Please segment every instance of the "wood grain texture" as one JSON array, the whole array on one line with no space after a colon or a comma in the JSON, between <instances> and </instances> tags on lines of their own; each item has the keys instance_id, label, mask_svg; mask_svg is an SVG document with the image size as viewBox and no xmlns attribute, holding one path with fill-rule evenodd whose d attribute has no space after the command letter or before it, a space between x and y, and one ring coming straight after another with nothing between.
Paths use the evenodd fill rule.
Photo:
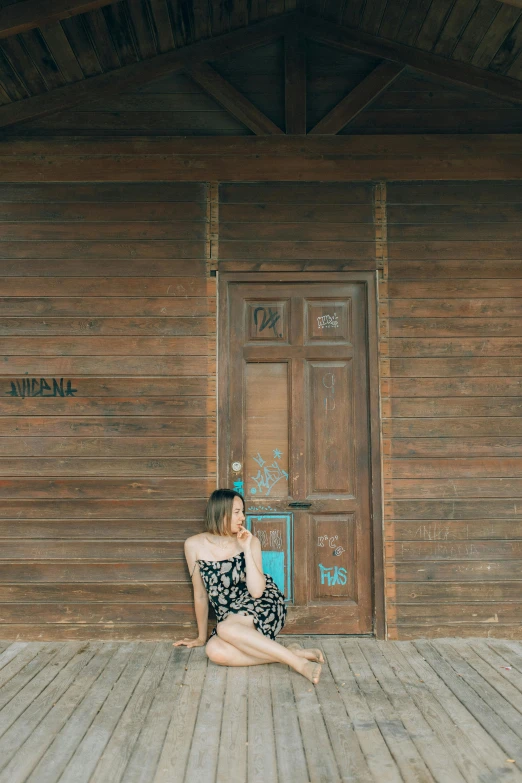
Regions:
<instances>
[{"instance_id":1,"label":"wood grain texture","mask_svg":"<svg viewBox=\"0 0 522 783\"><path fill-rule=\"evenodd\" d=\"M381 315L386 328L384 376L381 387L383 398L385 523L390 635L394 638L411 638L417 635L481 635L480 628L495 624L495 635L510 634L521 613L519 581L514 588L495 587L490 581L520 580L521 572L518 458L518 406L522 366L518 362L519 273L520 263L509 261L520 257L518 205L522 204L522 190L516 183L507 181L484 186L479 183L388 184L389 281ZM431 594L408 584L427 580L437 582ZM485 586L468 591L466 585L483 575Z\"/></svg>"},{"instance_id":2,"label":"wood grain texture","mask_svg":"<svg viewBox=\"0 0 522 783\"><path fill-rule=\"evenodd\" d=\"M2 193L6 209L2 226L4 314L1 349L13 373L2 379L0 446L8 451L0 460L0 488L6 503L21 502L24 507L8 512L4 534L14 547L0 565L0 588L14 613L3 619L8 624L17 612L27 630L45 623L59 635L61 619L71 611L72 627L95 627L105 611L114 628L137 628L143 624L174 625L193 621L192 594L182 552L184 538L200 530L206 499L216 484L216 448L214 352L215 338L215 281L205 277L205 191L200 184L144 184L115 185L11 187ZM146 594L151 583L169 585L165 599ZM43 582L50 588L45 615L36 585ZM29 591L8 596L11 580ZM87 586L79 603L74 583L79 579ZM23 268L12 266L16 257L23 260ZM131 597L138 583L146 590ZM133 585L125 600L123 584Z\"/></svg>"}]
</instances>

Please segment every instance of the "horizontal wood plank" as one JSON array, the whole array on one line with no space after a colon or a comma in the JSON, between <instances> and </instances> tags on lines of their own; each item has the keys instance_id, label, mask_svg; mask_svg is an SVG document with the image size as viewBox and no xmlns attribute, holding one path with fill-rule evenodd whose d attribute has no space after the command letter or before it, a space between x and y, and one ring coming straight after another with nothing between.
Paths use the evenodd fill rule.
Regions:
<instances>
[{"instance_id":1,"label":"horizontal wood plank","mask_svg":"<svg viewBox=\"0 0 522 783\"><path fill-rule=\"evenodd\" d=\"M449 499L421 500L406 500L386 501L384 512L386 519L441 519L439 520L482 518L494 517L515 519L520 517L522 513L522 505L517 498L466 499L453 498Z\"/></svg>"},{"instance_id":2,"label":"horizontal wood plank","mask_svg":"<svg viewBox=\"0 0 522 783\"><path fill-rule=\"evenodd\" d=\"M148 277L144 269L143 277L111 276L54 276L0 277L0 283L4 297L34 297L39 299L43 297L55 295L58 287L64 297L80 297L85 298L98 297L161 297L165 298L184 297L202 297L215 295L215 280L202 277L176 277L171 275L176 271L176 265L171 264L168 277ZM115 274L114 264L111 263L110 272ZM81 271L82 266L76 263L74 268ZM107 264L103 272L107 273ZM87 302L84 307L91 307ZM46 270L41 269L43 276Z\"/></svg>"},{"instance_id":3,"label":"horizontal wood plank","mask_svg":"<svg viewBox=\"0 0 522 783\"><path fill-rule=\"evenodd\" d=\"M383 420L383 431L386 437L393 436L397 438L408 437L444 438L465 437L480 437L489 436L502 438L506 436L522 436L522 424L519 417L471 417L430 418L430 417L415 419L406 418L388 419Z\"/></svg>"},{"instance_id":4,"label":"horizontal wood plank","mask_svg":"<svg viewBox=\"0 0 522 783\"><path fill-rule=\"evenodd\" d=\"M411 438L397 437L387 440L384 449L384 453L393 457L429 457L433 458L442 457L467 457L471 455L475 457L499 457L503 456L522 457L522 438L515 436L508 436L486 437L476 436L468 438L463 437L425 438L421 437Z\"/></svg>"},{"instance_id":5,"label":"horizontal wood plank","mask_svg":"<svg viewBox=\"0 0 522 783\"><path fill-rule=\"evenodd\" d=\"M87 417L61 416L29 417L21 415L19 416L0 417L0 436L32 436L36 430L40 436L80 436L94 437L117 436L121 437L142 435L147 437L160 436L173 437L190 436L213 436L217 433L214 417L196 416L184 416L146 417L142 416L102 417L91 416Z\"/></svg>"},{"instance_id":6,"label":"horizontal wood plank","mask_svg":"<svg viewBox=\"0 0 522 783\"><path fill-rule=\"evenodd\" d=\"M4 457L24 457L30 454L32 458L45 457L94 457L101 459L108 457L184 457L215 458L217 445L215 436L201 437L180 436L176 437L157 436L147 437L117 437L103 436L99 437L71 436L55 437L51 436L31 437L18 437L12 436L0 438L0 454Z\"/></svg>"},{"instance_id":7,"label":"horizontal wood plank","mask_svg":"<svg viewBox=\"0 0 522 783\"><path fill-rule=\"evenodd\" d=\"M459 458L413 458L409 459L397 458L386 460L385 465L385 476L390 479L413 478L423 479L448 477L472 479L495 478L507 479L522 476L522 459L515 457L494 457L482 458L474 455L471 451L467 457ZM476 484L481 485L480 480Z\"/></svg>"},{"instance_id":8,"label":"horizontal wood plank","mask_svg":"<svg viewBox=\"0 0 522 783\"><path fill-rule=\"evenodd\" d=\"M517 477L486 477L482 479L480 475L475 478L420 478L416 479L392 478L385 479L385 490L389 498L400 499L407 498L460 499L471 498L475 499L486 498L502 498L506 497L515 499L520 497L522 489L521 480ZM419 460L419 474L422 475L422 461ZM385 473L388 473L387 469L388 465L385 465Z\"/></svg>"},{"instance_id":9,"label":"horizontal wood plank","mask_svg":"<svg viewBox=\"0 0 522 783\"><path fill-rule=\"evenodd\" d=\"M4 377L0 389L4 397L17 397L36 402L40 399L52 397L56 402L61 398L76 405L79 401L96 398L95 405L111 404L111 398L165 398L172 399L177 397L184 398L187 405L191 403L190 398L214 396L216 389L216 380L214 376L144 377L85 377L57 379L56 386L52 379L36 378ZM73 394L67 397L69 383ZM161 399L155 402L161 406ZM150 402L154 406L154 399Z\"/></svg>"},{"instance_id":10,"label":"horizontal wood plank","mask_svg":"<svg viewBox=\"0 0 522 783\"><path fill-rule=\"evenodd\" d=\"M8 376L55 377L86 375L100 376L102 374L126 377L130 375L141 376L205 376L213 374L215 369L215 360L202 353L194 356L179 356L173 357L166 354L154 356L131 356L117 355L110 356L102 354L96 356L80 355L39 357L28 354L21 356L6 356L0 368L0 373Z\"/></svg>"},{"instance_id":11,"label":"horizontal wood plank","mask_svg":"<svg viewBox=\"0 0 522 783\"><path fill-rule=\"evenodd\" d=\"M215 316L216 302L212 296L190 296L179 298L167 296L137 297L123 296L55 297L0 297L0 308L4 318L22 317L26 319L32 318L34 324L39 316L49 318L86 317L90 319L101 318L126 318L130 316L134 319L157 318L166 319L175 318L180 326L198 322L198 318L205 320L205 317ZM90 320L81 322L88 326ZM214 325L213 319L209 324ZM124 291L122 285L120 292ZM56 320L57 324L63 323Z\"/></svg>"},{"instance_id":12,"label":"horizontal wood plank","mask_svg":"<svg viewBox=\"0 0 522 783\"><path fill-rule=\"evenodd\" d=\"M396 542L403 541L464 541L473 540L522 539L522 520L484 520L451 521L442 521L418 522L414 520L406 521L388 520L384 530L388 538Z\"/></svg>"}]
</instances>

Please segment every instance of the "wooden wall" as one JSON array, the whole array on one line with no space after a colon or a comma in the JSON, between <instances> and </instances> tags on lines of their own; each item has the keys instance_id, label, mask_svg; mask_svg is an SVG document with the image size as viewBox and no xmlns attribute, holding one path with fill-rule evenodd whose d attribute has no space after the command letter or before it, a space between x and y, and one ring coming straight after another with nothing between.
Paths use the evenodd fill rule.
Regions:
<instances>
[{"instance_id":1,"label":"wooden wall","mask_svg":"<svg viewBox=\"0 0 522 783\"><path fill-rule=\"evenodd\" d=\"M228 183L219 187L219 269L242 271L306 271L364 269L374 269L376 264L373 219L373 185L369 183Z\"/></svg>"},{"instance_id":2,"label":"wooden wall","mask_svg":"<svg viewBox=\"0 0 522 783\"><path fill-rule=\"evenodd\" d=\"M453 182L389 183L387 187L388 281L381 285L382 349L382 372L388 633L391 638L413 638L424 635L520 637L522 614L522 182Z\"/></svg>"},{"instance_id":3,"label":"wooden wall","mask_svg":"<svg viewBox=\"0 0 522 783\"><path fill-rule=\"evenodd\" d=\"M447 635L520 636L522 613L522 483L521 351L522 325L522 185L518 182L447 182L403 183L137 183L4 185L0 198L2 288L0 462L0 618L3 638L173 638L193 631L191 592L182 552L183 538L200 529L205 499L215 485L215 299L209 261L221 269L260 270L383 269L379 287L387 618L389 638Z\"/></svg>"},{"instance_id":4,"label":"wooden wall","mask_svg":"<svg viewBox=\"0 0 522 783\"><path fill-rule=\"evenodd\" d=\"M3 638L49 639L124 638L167 638L182 635L193 616L182 543L186 536L200 529L205 500L215 485L215 281L206 275L206 186L195 184L3 185L0 197L1 333L0 502L0 618Z\"/></svg>"}]
</instances>

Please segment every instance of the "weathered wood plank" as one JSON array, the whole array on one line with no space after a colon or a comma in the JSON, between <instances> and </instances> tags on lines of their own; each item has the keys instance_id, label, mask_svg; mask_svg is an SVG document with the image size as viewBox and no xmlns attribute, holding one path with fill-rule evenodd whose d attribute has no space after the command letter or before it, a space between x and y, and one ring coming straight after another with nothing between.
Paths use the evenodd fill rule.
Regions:
<instances>
[{"instance_id":1,"label":"weathered wood plank","mask_svg":"<svg viewBox=\"0 0 522 783\"><path fill-rule=\"evenodd\" d=\"M161 679L153 694L152 702L145 719L143 727L135 743L129 760L125 769L124 780L128 783L146 783L153 778L158 762L171 716L173 700L177 695L185 674L186 652L179 648L172 648L170 640L165 642L166 647L171 651Z\"/></svg>"},{"instance_id":2,"label":"weathered wood plank","mask_svg":"<svg viewBox=\"0 0 522 783\"><path fill-rule=\"evenodd\" d=\"M292 783L299 783L308 775L303 739L300 728L289 669L281 665L273 665L269 670L276 753L279 778Z\"/></svg>"},{"instance_id":3,"label":"weathered wood plank","mask_svg":"<svg viewBox=\"0 0 522 783\"><path fill-rule=\"evenodd\" d=\"M390 589L390 595L393 590L394 599L398 603L436 603L442 601L447 603L454 602L492 602L491 609L494 609L495 602L519 601L521 586L517 581L509 582L482 582L478 583L454 582L418 582L414 583L408 582L396 582Z\"/></svg>"},{"instance_id":4,"label":"weathered wood plank","mask_svg":"<svg viewBox=\"0 0 522 783\"><path fill-rule=\"evenodd\" d=\"M386 461L385 474L386 478L440 478L444 477L466 478L472 480L497 477L504 478L520 477L522 473L522 459L514 457L495 457L483 458L474 455L473 457L453 458L447 459L440 457L432 459L426 457L422 459L402 459L396 458ZM458 495L457 488L454 495Z\"/></svg>"},{"instance_id":5,"label":"weathered wood plank","mask_svg":"<svg viewBox=\"0 0 522 783\"><path fill-rule=\"evenodd\" d=\"M456 672L443 658L438 650L430 644L421 641L415 643L415 646L438 675L451 689L471 713L511 758L520 758L522 751L522 743L518 736L502 718L493 709L483 696L482 686L478 694L464 676L458 677Z\"/></svg>"},{"instance_id":6,"label":"weathered wood plank","mask_svg":"<svg viewBox=\"0 0 522 783\"><path fill-rule=\"evenodd\" d=\"M399 652L412 672L413 682L422 681L423 687L416 688L416 692L421 692L427 687L455 725L455 737L463 738L463 749L459 754L461 759L465 758L465 768L471 771L475 770L478 762L482 768L486 767L495 775L510 774L510 767L505 760L505 755L493 740L476 716L460 699L460 694L455 692L451 686L456 680L452 679L448 682L439 675L411 643L403 643L394 646L394 652Z\"/></svg>"},{"instance_id":7,"label":"weathered wood plank","mask_svg":"<svg viewBox=\"0 0 522 783\"><path fill-rule=\"evenodd\" d=\"M514 376L498 378L482 377L449 379L445 378L390 378L385 384L383 391L384 396L397 397L456 397L460 396L479 397L495 397L522 396L522 378ZM436 448L439 444L433 444Z\"/></svg>"},{"instance_id":8,"label":"weathered wood plank","mask_svg":"<svg viewBox=\"0 0 522 783\"><path fill-rule=\"evenodd\" d=\"M495 673L491 673L488 666L481 663L466 644L460 643L457 651L450 643L440 640L437 644L438 649L442 650L446 662L450 664L463 681L471 686L480 695L482 700L493 710L520 740L522 732L522 715L519 711L522 695L514 689L509 689L510 699L505 698L502 678ZM513 746L520 753L522 746L513 739ZM493 680L494 686L489 681ZM503 690L498 690L501 685Z\"/></svg>"},{"instance_id":9,"label":"weathered wood plank","mask_svg":"<svg viewBox=\"0 0 522 783\"><path fill-rule=\"evenodd\" d=\"M2 766L0 781L15 781L22 783L30 774L33 768L65 724L67 720L99 676L116 650L116 645L110 643L103 647L99 642L81 646L77 653L59 673L44 691L32 700L31 709L17 718L1 738Z\"/></svg>"},{"instance_id":10,"label":"weathered wood plank","mask_svg":"<svg viewBox=\"0 0 522 783\"><path fill-rule=\"evenodd\" d=\"M369 641L359 640L358 646L364 656L374 675L412 739L419 753L436 781L443 781L464 783L465 779L460 772L452 757L447 755L446 747L439 739L426 719L390 667L386 659L373 640Z\"/></svg>"},{"instance_id":11,"label":"weathered wood plank","mask_svg":"<svg viewBox=\"0 0 522 783\"><path fill-rule=\"evenodd\" d=\"M188 324L192 321L197 324L199 319L204 322L210 316L214 316L216 305L214 297L197 296L184 298L164 297L135 298L129 295L128 297L56 297L5 297L0 299L0 306L5 319L9 321L16 317L33 318L33 323L38 323L38 319L44 316L54 317L57 325L60 319L74 316L78 319L87 316L91 319L110 317L117 320L121 316L122 323L129 316L139 319L155 318L170 319L180 323L184 321ZM214 322L212 317L208 323Z\"/></svg>"},{"instance_id":12,"label":"weathered wood plank","mask_svg":"<svg viewBox=\"0 0 522 783\"><path fill-rule=\"evenodd\" d=\"M303 676L291 671L291 677L297 712L299 719L309 774L311 779L320 783L338 783L341 779L338 765L319 705L318 699L312 687L308 687L308 683Z\"/></svg>"},{"instance_id":13,"label":"weathered wood plank","mask_svg":"<svg viewBox=\"0 0 522 783\"><path fill-rule=\"evenodd\" d=\"M498 478L454 479L447 478L441 479L385 479L385 488L389 492L389 496L397 499L408 498L441 498L445 499L484 498L519 497L522 485L519 478Z\"/></svg>"},{"instance_id":14,"label":"weathered wood plank","mask_svg":"<svg viewBox=\"0 0 522 783\"><path fill-rule=\"evenodd\" d=\"M462 725L458 718L459 712L463 712L461 705L452 695L449 690L443 691L444 687L433 675L427 686L427 680L422 680L407 659L407 644L385 644L379 643L378 648L388 663L396 678L402 685L408 696L417 706L422 716L428 723L443 743L444 753L449 755L466 780L470 781L489 774L489 769L477 755L466 733L466 724ZM452 714L455 705L457 715ZM468 718L467 725L472 722Z\"/></svg>"},{"instance_id":15,"label":"weathered wood plank","mask_svg":"<svg viewBox=\"0 0 522 783\"><path fill-rule=\"evenodd\" d=\"M83 277L73 275L68 277L1 277L0 282L4 297L28 297L40 299L47 296L55 296L58 287L65 298L69 296L87 298L87 302L83 307L89 307L90 297L112 297L127 298L136 296L141 297L203 297L215 295L215 281L202 277L169 277L165 278L145 277ZM169 275L176 271L176 265L171 265ZM81 265L75 264L75 270L81 269ZM114 268L111 263L111 273Z\"/></svg>"},{"instance_id":16,"label":"weathered wood plank","mask_svg":"<svg viewBox=\"0 0 522 783\"><path fill-rule=\"evenodd\" d=\"M327 658L329 667L344 704L369 768L375 780L381 780L387 783L399 783L402 778L395 761L386 744L371 711L343 652L338 640L328 639L322 640L322 646Z\"/></svg>"},{"instance_id":17,"label":"weathered wood plank","mask_svg":"<svg viewBox=\"0 0 522 783\"><path fill-rule=\"evenodd\" d=\"M214 436L216 433L215 420L204 416L152 417L141 416L103 417L88 416L90 417L52 416L39 417L12 416L0 419L0 436L16 435L20 436L31 435L37 426L40 436L50 435L55 436L81 435L102 437L131 435L188 437L196 436Z\"/></svg>"},{"instance_id":18,"label":"weathered wood plank","mask_svg":"<svg viewBox=\"0 0 522 783\"><path fill-rule=\"evenodd\" d=\"M150 645L152 656L145 655L146 667L135 688L102 753L94 771L89 779L93 783L103 783L108 780L121 780L131 756L135 743L143 728L156 691L163 676L171 650L169 641L155 645Z\"/></svg>"},{"instance_id":19,"label":"weathered wood plank","mask_svg":"<svg viewBox=\"0 0 522 783\"><path fill-rule=\"evenodd\" d=\"M522 538L522 520L468 520L464 522L456 520L442 522L434 521L426 522L390 520L386 522L385 527L390 539L396 541L414 541L418 540L437 541L493 540L512 540ZM3 531L3 525L0 529Z\"/></svg>"},{"instance_id":20,"label":"weathered wood plank","mask_svg":"<svg viewBox=\"0 0 522 783\"><path fill-rule=\"evenodd\" d=\"M515 499L494 499L463 500L457 499L429 500L408 500L385 503L385 517L403 519L456 519L487 518L492 515L501 518L518 518L522 513L521 504Z\"/></svg>"},{"instance_id":21,"label":"weathered wood plank","mask_svg":"<svg viewBox=\"0 0 522 783\"><path fill-rule=\"evenodd\" d=\"M223 708L223 717L220 734L216 775L216 783L228 783L232 780L247 780L247 756L248 736L247 725L248 703L248 669L244 667L233 668L229 667L226 672L226 685Z\"/></svg>"},{"instance_id":22,"label":"weathered wood plank","mask_svg":"<svg viewBox=\"0 0 522 783\"><path fill-rule=\"evenodd\" d=\"M134 690L144 675L144 669L150 665L149 661L154 651L155 645L142 643L136 647L125 669L103 703L103 705L86 732L64 770L61 777L69 783L79 783L90 780L98 765L113 733L126 711L130 698L134 699Z\"/></svg>"},{"instance_id":23,"label":"weathered wood plank","mask_svg":"<svg viewBox=\"0 0 522 783\"><path fill-rule=\"evenodd\" d=\"M271 687L268 669L264 666L255 666L249 671L247 704L248 726L247 779L255 783L277 783L278 778L275 740L271 700Z\"/></svg>"},{"instance_id":24,"label":"weathered wood plank","mask_svg":"<svg viewBox=\"0 0 522 783\"><path fill-rule=\"evenodd\" d=\"M374 779L367 764L356 736L353 724L348 717L343 701L328 666L324 664L321 674L321 687L316 690L326 726L338 765L342 783L369 783ZM314 645L315 641L308 640L304 646L310 647Z\"/></svg>"},{"instance_id":25,"label":"weathered wood plank","mask_svg":"<svg viewBox=\"0 0 522 783\"><path fill-rule=\"evenodd\" d=\"M55 456L68 457L91 457L95 456L99 458L124 456L176 457L189 457L212 458L216 456L216 441L215 437L127 437L123 440L118 437L105 436L92 438L80 436L72 437L48 437L24 438L12 436L0 439L0 453L3 457L8 456L21 457L28 454L38 457L51 457ZM508 453L510 447L506 444L504 452ZM511 450L516 451L516 443Z\"/></svg>"},{"instance_id":26,"label":"weathered wood plank","mask_svg":"<svg viewBox=\"0 0 522 783\"><path fill-rule=\"evenodd\" d=\"M431 782L433 778L412 741L402 721L396 712L383 690L380 682L375 679L371 670L354 640L343 640L341 645L351 667L357 670L358 684L365 697L383 736L395 759L403 779L412 783Z\"/></svg>"},{"instance_id":27,"label":"weathered wood plank","mask_svg":"<svg viewBox=\"0 0 522 783\"><path fill-rule=\"evenodd\" d=\"M188 500L178 499L174 505L171 500L94 500L80 501L55 499L51 501L43 500L5 500L0 507L0 518L5 519L49 519L64 518L123 519L127 518L144 519L171 519L182 518L191 519L204 514L205 499L192 498Z\"/></svg>"},{"instance_id":28,"label":"weathered wood plank","mask_svg":"<svg viewBox=\"0 0 522 783\"><path fill-rule=\"evenodd\" d=\"M139 356L125 355L125 348L123 355L105 355L91 356L87 355L51 356L40 357L36 355L6 356L0 368L0 375L39 377L57 377L83 375L101 376L105 375L128 376L169 376L174 375L207 376L215 373L215 359L204 352L194 356L189 355L171 356L167 354L150 356L145 354Z\"/></svg>"},{"instance_id":29,"label":"weathered wood plank","mask_svg":"<svg viewBox=\"0 0 522 783\"><path fill-rule=\"evenodd\" d=\"M171 697L172 702L170 722L165 737L155 776L155 783L170 783L174 780L183 780L187 765L193 733L197 718L198 709L207 670L207 658L203 649L199 648L189 651L184 650L181 662L185 661L186 673L184 679Z\"/></svg>"},{"instance_id":30,"label":"weathered wood plank","mask_svg":"<svg viewBox=\"0 0 522 783\"><path fill-rule=\"evenodd\" d=\"M79 705L69 717L65 724L51 743L34 769L32 775L33 779L48 783L52 783L60 773L64 771L69 761L75 752L79 742L89 728L106 701L107 695L116 684L129 662L136 659L137 655L136 643L119 644L102 672ZM143 660L147 646L142 645L140 652Z\"/></svg>"},{"instance_id":31,"label":"weathered wood plank","mask_svg":"<svg viewBox=\"0 0 522 783\"><path fill-rule=\"evenodd\" d=\"M390 580L397 580L406 584L406 589L411 582L433 582L437 584L447 582L464 582L469 585L478 582L488 583L499 581L516 583L522 580L522 567L517 560L496 560L488 558L481 560L470 560L465 558L459 561L448 561L440 560L434 561L424 560L397 562L389 565L387 573ZM448 630L446 636L451 635L455 631ZM470 630L468 635L472 635Z\"/></svg>"}]
</instances>

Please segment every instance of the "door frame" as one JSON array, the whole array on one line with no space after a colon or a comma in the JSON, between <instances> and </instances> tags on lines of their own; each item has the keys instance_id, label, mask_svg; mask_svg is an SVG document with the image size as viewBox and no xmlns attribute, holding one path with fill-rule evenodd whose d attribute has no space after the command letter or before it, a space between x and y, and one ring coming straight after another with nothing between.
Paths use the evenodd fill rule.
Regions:
<instances>
[{"instance_id":1,"label":"door frame","mask_svg":"<svg viewBox=\"0 0 522 783\"><path fill-rule=\"evenodd\" d=\"M229 372L227 344L228 332L228 287L230 283L243 282L251 283L260 282L359 282L364 284L368 318L367 327L369 400L370 490L372 564L373 568L372 591L373 613L373 632L376 638L385 639L384 554L382 472L382 459L381 440L382 436L379 373L378 336L378 290L377 271L323 272L221 272L217 271L217 447L218 461L217 468L218 486L225 486L228 481L226 444L224 438L220 437L220 423L228 409L227 380Z\"/></svg>"}]
</instances>

